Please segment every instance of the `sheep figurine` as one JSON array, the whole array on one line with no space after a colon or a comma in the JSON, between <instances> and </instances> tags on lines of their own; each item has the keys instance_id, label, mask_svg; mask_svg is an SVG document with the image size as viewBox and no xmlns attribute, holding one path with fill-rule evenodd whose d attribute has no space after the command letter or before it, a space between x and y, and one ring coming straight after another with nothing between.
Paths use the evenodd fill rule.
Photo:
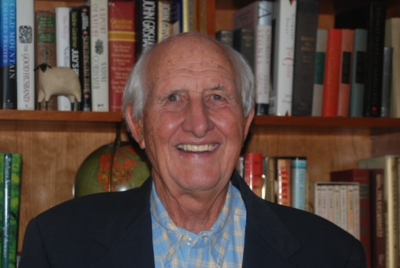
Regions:
<instances>
[{"instance_id":1,"label":"sheep figurine","mask_svg":"<svg viewBox=\"0 0 400 268\"><path fill-rule=\"evenodd\" d=\"M42 63L33 70L38 71L36 70L40 69L38 75L38 104L40 109L41 104L45 99L46 105L46 111L48 108L48 103L52 95L57 95L55 96L62 95L68 97L71 102L73 106L72 110L76 110L74 105L81 102L81 87L78 75L76 74L74 70L68 67L52 67L46 63Z\"/></svg>"}]
</instances>

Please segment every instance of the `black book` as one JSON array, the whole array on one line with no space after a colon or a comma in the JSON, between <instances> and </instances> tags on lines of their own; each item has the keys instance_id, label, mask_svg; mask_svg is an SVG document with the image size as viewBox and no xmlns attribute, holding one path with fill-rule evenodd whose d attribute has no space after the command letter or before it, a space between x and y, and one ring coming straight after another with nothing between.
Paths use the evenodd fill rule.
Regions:
<instances>
[{"instance_id":1,"label":"black book","mask_svg":"<svg viewBox=\"0 0 400 268\"><path fill-rule=\"evenodd\" d=\"M386 11L386 4L382 2L370 2L340 13L335 16L335 28L344 28L355 29L359 28L367 30L367 49L365 65L365 85L364 104L363 115L366 117L380 117L381 111L381 97L383 58L385 29Z\"/></svg>"},{"instance_id":2,"label":"black book","mask_svg":"<svg viewBox=\"0 0 400 268\"><path fill-rule=\"evenodd\" d=\"M316 45L319 11L319 3L315 0L297 0L295 40L294 55L293 77L292 100L292 115L303 116L311 116L312 112L313 93L315 70L315 65Z\"/></svg>"},{"instance_id":3,"label":"black book","mask_svg":"<svg viewBox=\"0 0 400 268\"><path fill-rule=\"evenodd\" d=\"M81 26L80 33L80 40L81 38L80 47L80 54L81 62L80 75L82 90L82 100L81 107L83 111L91 111L91 67L90 52L91 54L90 45L90 6L84 6L86 5L80 7L80 15L81 19L80 28Z\"/></svg>"},{"instance_id":4,"label":"black book","mask_svg":"<svg viewBox=\"0 0 400 268\"><path fill-rule=\"evenodd\" d=\"M82 78L82 58L80 49L81 45L81 40L80 36L81 30L81 26L80 7L74 7L70 9L70 63L71 69L73 69L77 75L78 75L81 87L82 88L83 79ZM74 105L74 110L81 110L80 107Z\"/></svg>"},{"instance_id":5,"label":"black book","mask_svg":"<svg viewBox=\"0 0 400 268\"><path fill-rule=\"evenodd\" d=\"M242 54L245 59L254 72L254 58L255 54L254 47L254 31L253 29L241 28L243 29L238 29L234 30L233 35L233 48Z\"/></svg>"},{"instance_id":6,"label":"black book","mask_svg":"<svg viewBox=\"0 0 400 268\"><path fill-rule=\"evenodd\" d=\"M158 42L157 38L158 28L158 5L157 0L138 0L136 3L136 55L139 56L146 48L150 47Z\"/></svg>"}]
</instances>

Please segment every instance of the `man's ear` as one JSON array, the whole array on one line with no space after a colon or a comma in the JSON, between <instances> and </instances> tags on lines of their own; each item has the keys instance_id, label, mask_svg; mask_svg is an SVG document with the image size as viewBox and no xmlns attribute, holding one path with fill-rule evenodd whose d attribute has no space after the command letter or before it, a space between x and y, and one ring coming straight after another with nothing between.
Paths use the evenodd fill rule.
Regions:
<instances>
[{"instance_id":1,"label":"man's ear","mask_svg":"<svg viewBox=\"0 0 400 268\"><path fill-rule=\"evenodd\" d=\"M252 110L248 116L248 117L245 118L245 132L244 138L245 140L248 134L249 130L249 129L253 120L255 113L255 109L252 109Z\"/></svg>"},{"instance_id":2,"label":"man's ear","mask_svg":"<svg viewBox=\"0 0 400 268\"><path fill-rule=\"evenodd\" d=\"M137 120L133 115L133 107L132 105L128 105L126 109L126 113L125 115L126 119L126 123L127 123L133 137L142 149L145 149L145 144L143 132L143 125L142 120Z\"/></svg>"}]
</instances>

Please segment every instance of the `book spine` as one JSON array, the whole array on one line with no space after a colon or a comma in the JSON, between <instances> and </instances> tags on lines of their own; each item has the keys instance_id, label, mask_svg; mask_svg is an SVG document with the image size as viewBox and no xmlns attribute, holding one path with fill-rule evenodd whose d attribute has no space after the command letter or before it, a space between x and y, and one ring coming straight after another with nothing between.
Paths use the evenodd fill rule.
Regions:
<instances>
[{"instance_id":1,"label":"book spine","mask_svg":"<svg viewBox=\"0 0 400 268\"><path fill-rule=\"evenodd\" d=\"M315 68L316 42L319 12L319 5L318 1L312 0L306 0L302 1L297 1L296 22L294 49L293 83L292 94L292 115L307 116L311 116L312 112L313 95L313 91Z\"/></svg>"},{"instance_id":2,"label":"book spine","mask_svg":"<svg viewBox=\"0 0 400 268\"><path fill-rule=\"evenodd\" d=\"M359 197L359 185L355 184L357 185L348 185L347 188L348 195L347 206L348 220L347 227L347 231L351 234L356 238L358 239L360 238L359 229L359 201L358 203Z\"/></svg>"},{"instance_id":3,"label":"book spine","mask_svg":"<svg viewBox=\"0 0 400 268\"><path fill-rule=\"evenodd\" d=\"M158 17L158 0L137 0L136 3L136 33L137 39L136 46L137 44L136 51L136 55L140 55L146 48L150 47L158 42L157 37L158 29L158 25L157 21Z\"/></svg>"},{"instance_id":4,"label":"book spine","mask_svg":"<svg viewBox=\"0 0 400 268\"><path fill-rule=\"evenodd\" d=\"M322 116L337 116L338 106L338 95L340 76L341 49L342 37L342 29L328 29L328 39L326 57L325 67L324 86L323 101L322 112Z\"/></svg>"},{"instance_id":5,"label":"book spine","mask_svg":"<svg viewBox=\"0 0 400 268\"><path fill-rule=\"evenodd\" d=\"M391 18L387 20L385 29L387 32L385 35L385 45L393 47L393 64L392 68L393 74L399 73L400 67L400 18ZM391 94L390 115L391 117L400 118L400 76L396 75L392 75Z\"/></svg>"},{"instance_id":6,"label":"book spine","mask_svg":"<svg viewBox=\"0 0 400 268\"><path fill-rule=\"evenodd\" d=\"M392 63L393 55L393 49L394 48L385 46L384 48L383 61L383 65L382 86L382 96L381 113L381 117L390 117L391 88L392 76L392 67L393 61Z\"/></svg>"},{"instance_id":7,"label":"book spine","mask_svg":"<svg viewBox=\"0 0 400 268\"><path fill-rule=\"evenodd\" d=\"M274 56L272 86L270 93L269 110L269 114L274 115L283 116L291 114L293 80L294 43L295 30L296 26L296 1L279 0L273 3L275 8L274 12L273 27L273 35L274 45L272 52Z\"/></svg>"},{"instance_id":8,"label":"book spine","mask_svg":"<svg viewBox=\"0 0 400 268\"><path fill-rule=\"evenodd\" d=\"M128 79L130 72L134 65L135 57L135 21L134 17L135 11L135 2L129 2L115 1L110 3L109 8L109 58L109 76L110 84L109 82L110 94L110 111L115 112L121 112L122 98L126 82Z\"/></svg>"},{"instance_id":9,"label":"book spine","mask_svg":"<svg viewBox=\"0 0 400 268\"><path fill-rule=\"evenodd\" d=\"M37 11L35 14L35 38L36 42L35 53L35 67L41 65L39 64L45 63L51 66L56 66L56 32L55 13L46 11ZM57 96L52 96L47 104L42 103L38 103L37 109L44 110L57 110ZM37 98L37 93L39 86L39 82L38 75L36 72L35 77L35 83L36 93L35 98Z\"/></svg>"},{"instance_id":10,"label":"book spine","mask_svg":"<svg viewBox=\"0 0 400 268\"><path fill-rule=\"evenodd\" d=\"M17 65L17 110L35 110L35 94L34 53L35 40L34 37L34 0L17 0L16 6L17 12L17 29L19 38L17 40Z\"/></svg>"},{"instance_id":11,"label":"book spine","mask_svg":"<svg viewBox=\"0 0 400 268\"><path fill-rule=\"evenodd\" d=\"M355 29L354 38L353 64L352 67L351 91L350 106L350 117L363 117L363 112L365 84L365 61L366 53L367 45L366 47L367 39L367 30L363 29Z\"/></svg>"},{"instance_id":12,"label":"book spine","mask_svg":"<svg viewBox=\"0 0 400 268\"><path fill-rule=\"evenodd\" d=\"M197 22L198 18L197 9L198 1L196 0L182 0L182 32L193 32L197 31L198 27Z\"/></svg>"},{"instance_id":13,"label":"book spine","mask_svg":"<svg viewBox=\"0 0 400 268\"><path fill-rule=\"evenodd\" d=\"M5 230L4 225L5 215L4 210L5 212L5 206L6 202L4 193L5 185L5 175L4 177L5 171L5 155L4 153L0 153L0 238L1 236L0 245L0 266L3 267L3 262L4 250L7 250L7 247L4 246L9 246L4 244L3 240L5 240L4 231Z\"/></svg>"},{"instance_id":14,"label":"book spine","mask_svg":"<svg viewBox=\"0 0 400 268\"><path fill-rule=\"evenodd\" d=\"M238 29L234 30L233 35L233 47L239 52L240 52L245 59L249 65L254 70L255 43L255 34L253 29L241 28L242 29Z\"/></svg>"},{"instance_id":15,"label":"book spine","mask_svg":"<svg viewBox=\"0 0 400 268\"><path fill-rule=\"evenodd\" d=\"M81 64L82 68L80 68L80 77L82 80L81 84L83 97L81 106L83 111L91 111L91 75L90 40L90 6L81 6L80 9L81 24L80 35L81 40L80 45Z\"/></svg>"},{"instance_id":16,"label":"book spine","mask_svg":"<svg viewBox=\"0 0 400 268\"><path fill-rule=\"evenodd\" d=\"M291 193L292 189L291 176L292 178L291 171L291 161L290 159L278 158L276 162L277 166L276 168L277 174L277 183L276 181L277 189L277 203L281 205L290 206L292 205L292 201L291 199L292 195Z\"/></svg>"},{"instance_id":17,"label":"book spine","mask_svg":"<svg viewBox=\"0 0 400 268\"><path fill-rule=\"evenodd\" d=\"M260 197L263 198L263 193L262 195L263 189L265 192L265 186L263 172L264 158L262 154L260 153L246 153L245 158L244 172L245 176L244 177L246 182L255 194Z\"/></svg>"},{"instance_id":18,"label":"book spine","mask_svg":"<svg viewBox=\"0 0 400 268\"><path fill-rule=\"evenodd\" d=\"M340 223L340 227L345 230L347 231L348 229L348 215L347 211L348 209L347 205L348 199L348 192L347 190L348 186L346 185L340 185L340 219L341 219Z\"/></svg>"},{"instance_id":19,"label":"book spine","mask_svg":"<svg viewBox=\"0 0 400 268\"><path fill-rule=\"evenodd\" d=\"M80 33L81 26L80 7L74 7L70 9L69 17L70 25L70 64L71 70L72 68L79 78L81 89L83 88L83 73L82 75L83 69L82 65L81 44L81 31ZM81 110L80 108L80 104L76 103L73 106L75 111Z\"/></svg>"},{"instance_id":20,"label":"book spine","mask_svg":"<svg viewBox=\"0 0 400 268\"><path fill-rule=\"evenodd\" d=\"M316 50L315 61L315 72L313 90L312 116L322 116L323 94L324 88L324 84L325 66L327 46L328 30L326 29L318 29L317 32Z\"/></svg>"},{"instance_id":21,"label":"book spine","mask_svg":"<svg viewBox=\"0 0 400 268\"><path fill-rule=\"evenodd\" d=\"M108 62L109 58L108 37L108 0L91 0L90 3L91 13L90 18L91 32L90 30L91 48L90 54L91 56L91 82L92 90L91 94L92 100L92 112L109 112L109 77Z\"/></svg>"},{"instance_id":22,"label":"book spine","mask_svg":"<svg viewBox=\"0 0 400 268\"><path fill-rule=\"evenodd\" d=\"M337 207L335 207L335 186L333 185L327 185L327 198L326 202L327 210L327 219L332 222L334 223L335 221L335 209L336 211Z\"/></svg>"},{"instance_id":23,"label":"book spine","mask_svg":"<svg viewBox=\"0 0 400 268\"><path fill-rule=\"evenodd\" d=\"M276 164L276 159L273 157L265 157L264 160L264 173L266 177L265 196L264 195L265 200L267 200L274 203L276 202L275 190Z\"/></svg>"},{"instance_id":24,"label":"book spine","mask_svg":"<svg viewBox=\"0 0 400 268\"><path fill-rule=\"evenodd\" d=\"M217 32L216 32L215 36L218 41L227 46L231 47L235 46L233 44L233 30L221 30Z\"/></svg>"},{"instance_id":25,"label":"book spine","mask_svg":"<svg viewBox=\"0 0 400 268\"><path fill-rule=\"evenodd\" d=\"M340 69L340 79L338 95L338 116L347 117L349 116L350 105L351 85L351 75L352 61L352 57L354 46L354 30L347 29L343 29L342 32L341 58Z\"/></svg>"},{"instance_id":26,"label":"book spine","mask_svg":"<svg viewBox=\"0 0 400 268\"><path fill-rule=\"evenodd\" d=\"M172 17L172 0L159 0L158 3L158 31L157 38L158 42L160 42L165 39L171 36L172 36L172 23L171 25Z\"/></svg>"},{"instance_id":27,"label":"book spine","mask_svg":"<svg viewBox=\"0 0 400 268\"><path fill-rule=\"evenodd\" d=\"M371 169L371 211L372 215L371 220L371 267L382 268L386 267L386 259L385 246L386 234L385 225L386 227L385 218L384 183L384 171L381 169Z\"/></svg>"},{"instance_id":28,"label":"book spine","mask_svg":"<svg viewBox=\"0 0 400 268\"><path fill-rule=\"evenodd\" d=\"M303 158L295 158L291 160L292 186L292 207L300 209L307 210L307 204L306 200L307 192L307 159Z\"/></svg>"},{"instance_id":29,"label":"book spine","mask_svg":"<svg viewBox=\"0 0 400 268\"><path fill-rule=\"evenodd\" d=\"M2 59L0 64L1 70L0 74L2 91L1 96L1 102L0 104L2 109L17 109L17 99L16 70L16 44L17 40L16 35L16 0L1 0L1 14L0 18L1 34Z\"/></svg>"},{"instance_id":30,"label":"book spine","mask_svg":"<svg viewBox=\"0 0 400 268\"><path fill-rule=\"evenodd\" d=\"M57 67L70 67L70 28L69 17L70 7L55 7L56 21L56 49L57 57L56 55L57 63ZM71 101L65 96L61 95L57 97L58 109L60 111L71 111Z\"/></svg>"}]
</instances>

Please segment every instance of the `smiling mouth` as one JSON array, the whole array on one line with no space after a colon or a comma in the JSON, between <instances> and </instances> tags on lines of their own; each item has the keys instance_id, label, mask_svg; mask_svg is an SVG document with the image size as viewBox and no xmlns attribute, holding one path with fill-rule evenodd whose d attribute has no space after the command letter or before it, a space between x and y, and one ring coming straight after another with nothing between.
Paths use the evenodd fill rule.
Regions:
<instances>
[{"instance_id":1,"label":"smiling mouth","mask_svg":"<svg viewBox=\"0 0 400 268\"><path fill-rule=\"evenodd\" d=\"M219 145L190 145L187 144L183 145L178 145L177 148L182 151L189 152L210 152L215 150L218 146Z\"/></svg>"}]
</instances>

